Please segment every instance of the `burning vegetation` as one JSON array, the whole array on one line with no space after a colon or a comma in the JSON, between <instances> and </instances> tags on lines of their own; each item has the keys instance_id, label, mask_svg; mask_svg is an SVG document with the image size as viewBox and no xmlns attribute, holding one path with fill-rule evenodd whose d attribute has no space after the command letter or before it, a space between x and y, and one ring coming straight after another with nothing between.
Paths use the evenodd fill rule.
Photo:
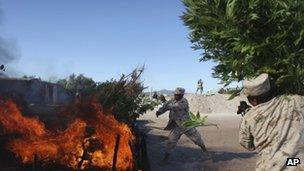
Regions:
<instances>
[{"instance_id":1,"label":"burning vegetation","mask_svg":"<svg viewBox=\"0 0 304 171\"><path fill-rule=\"evenodd\" d=\"M0 167L17 167L16 170L31 170L34 168L45 170L136 170L149 170L146 155L146 149L144 136L134 123L137 117L155 106L143 93L144 88L139 79L143 69L139 70L135 70L127 76L123 75L118 81L113 79L102 83L94 82L89 78L82 76L70 76L69 79L62 80L57 83L50 83L39 80L21 80L13 81L10 79L2 79L3 85L10 84L8 91L0 91L0 161L1 159ZM61 98L61 96L66 96L70 98ZM73 89L74 86L79 89Z\"/></svg>"},{"instance_id":2,"label":"burning vegetation","mask_svg":"<svg viewBox=\"0 0 304 171\"><path fill-rule=\"evenodd\" d=\"M76 118L71 120L66 129L53 131L46 129L44 123L37 118L30 118L23 115L19 106L10 99L6 100L0 99L0 120L4 133L8 136L7 149L14 153L20 160L23 164L32 164L38 161L42 166L51 165L61 165L71 169L80 169L97 168L107 170L112 168L114 154L114 150L116 142L116 136L120 135L119 149L117 151L117 162L116 166L117 170L129 170L133 168L133 158L130 144L134 138L130 129L126 124L117 122L113 116L103 114L101 105L93 100L83 104L79 103L75 103L70 112L75 112ZM85 109L85 115L82 113Z\"/></svg>"}]
</instances>

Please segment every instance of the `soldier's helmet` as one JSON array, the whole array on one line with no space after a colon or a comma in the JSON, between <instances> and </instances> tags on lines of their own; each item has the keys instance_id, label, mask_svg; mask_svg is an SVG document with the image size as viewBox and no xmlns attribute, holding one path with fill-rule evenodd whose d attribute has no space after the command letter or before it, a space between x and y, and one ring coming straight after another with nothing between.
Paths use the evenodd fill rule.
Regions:
<instances>
[{"instance_id":1,"label":"soldier's helmet","mask_svg":"<svg viewBox=\"0 0 304 171\"><path fill-rule=\"evenodd\" d=\"M174 94L177 95L184 95L185 93L185 89L180 87L177 87L175 90Z\"/></svg>"},{"instance_id":2,"label":"soldier's helmet","mask_svg":"<svg viewBox=\"0 0 304 171\"><path fill-rule=\"evenodd\" d=\"M241 93L241 95L248 97L249 96L258 96L268 92L268 90L269 92L271 87L270 86L269 75L265 73L264 73L253 79L248 79L243 81L243 89Z\"/></svg>"}]
</instances>

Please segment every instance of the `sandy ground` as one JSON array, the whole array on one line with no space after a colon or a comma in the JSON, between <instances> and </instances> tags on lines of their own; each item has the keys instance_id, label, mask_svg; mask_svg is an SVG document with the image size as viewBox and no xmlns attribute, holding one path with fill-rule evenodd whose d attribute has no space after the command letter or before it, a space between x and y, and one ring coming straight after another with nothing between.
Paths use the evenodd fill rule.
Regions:
<instances>
[{"instance_id":1,"label":"sandy ground","mask_svg":"<svg viewBox=\"0 0 304 171\"><path fill-rule=\"evenodd\" d=\"M250 171L255 169L256 153L247 151L240 146L238 142L238 134L241 117L233 113L208 113L208 121L214 123L219 124L219 129L213 126L205 127L199 127L198 130L202 136L206 145L212 156L212 160L206 159L200 149L185 136L183 135L177 146L174 150L168 163L166 164L162 162L165 146L166 148L166 142L169 132L163 130L168 120L168 113L164 114L158 118L155 116L155 112L151 111L141 117L138 121L138 123L143 130L147 133L147 141L148 155L152 171L198 171L211 170Z\"/></svg>"}]
</instances>

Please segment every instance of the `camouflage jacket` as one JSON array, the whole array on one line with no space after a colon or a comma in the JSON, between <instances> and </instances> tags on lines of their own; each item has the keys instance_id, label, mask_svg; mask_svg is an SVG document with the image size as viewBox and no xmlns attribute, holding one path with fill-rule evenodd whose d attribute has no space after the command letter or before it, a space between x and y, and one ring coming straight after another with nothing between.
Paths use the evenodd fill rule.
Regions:
<instances>
[{"instance_id":1,"label":"camouflage jacket","mask_svg":"<svg viewBox=\"0 0 304 171\"><path fill-rule=\"evenodd\" d=\"M258 157L256 165L256 170L261 171L270 171L293 170L304 170L303 163L296 167L286 167L287 158L301 158L304 162L304 97L295 95L296 96L283 96L277 97L267 102L252 108L244 117L240 127L239 138L240 144L247 149L252 151L254 150L258 150Z\"/></svg>"},{"instance_id":2,"label":"camouflage jacket","mask_svg":"<svg viewBox=\"0 0 304 171\"><path fill-rule=\"evenodd\" d=\"M177 101L173 99L169 101L164 103L164 104L158 111L162 114L166 112L166 111L170 111L169 116L169 121L165 129L166 130L170 130L175 128L176 127L183 127L182 124L184 121L190 118L189 115L189 108L188 101L184 98L178 101Z\"/></svg>"}]
</instances>

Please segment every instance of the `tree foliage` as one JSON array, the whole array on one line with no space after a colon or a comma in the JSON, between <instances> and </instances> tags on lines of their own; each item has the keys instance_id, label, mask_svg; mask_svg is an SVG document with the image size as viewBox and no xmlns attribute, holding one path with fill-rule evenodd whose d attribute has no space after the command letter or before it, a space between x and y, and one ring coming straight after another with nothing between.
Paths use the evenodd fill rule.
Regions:
<instances>
[{"instance_id":1,"label":"tree foliage","mask_svg":"<svg viewBox=\"0 0 304 171\"><path fill-rule=\"evenodd\" d=\"M145 88L143 84L140 80L142 74L144 70L144 67L133 70L130 74L124 75L124 74L118 79L112 79L102 82L96 82L92 79L84 76L83 74L77 76L74 74L64 79L59 80L58 83L68 90L73 93L78 93L77 98L81 98L85 99L91 96L97 97L102 106L106 113L113 114L116 119L127 123L131 123L137 118L141 115L145 113L149 110L153 110L158 104L143 93L143 91Z\"/></svg>"},{"instance_id":2,"label":"tree foliage","mask_svg":"<svg viewBox=\"0 0 304 171\"><path fill-rule=\"evenodd\" d=\"M122 121L131 122L140 115L135 111L140 110L141 96L142 93L145 88L140 80L142 74L144 69L137 69L133 70L131 74L125 75L123 74L118 80L112 79L99 84L96 89L96 91L98 94L100 102L105 110L109 110L114 115L117 120ZM143 111L141 114L145 113L147 111Z\"/></svg>"},{"instance_id":3,"label":"tree foliage","mask_svg":"<svg viewBox=\"0 0 304 171\"><path fill-rule=\"evenodd\" d=\"M74 94L76 93L80 93L94 88L96 85L95 81L91 78L84 76L84 74L76 75L77 74L72 74L67 78L58 80L58 82L57 83L62 86L67 90Z\"/></svg>"},{"instance_id":4,"label":"tree foliage","mask_svg":"<svg viewBox=\"0 0 304 171\"><path fill-rule=\"evenodd\" d=\"M203 50L201 61L205 61L212 60L218 64L213 69L213 76L220 79L227 85L234 81L238 81L255 76L265 72L271 75L271 83L277 88L279 93L284 94L299 94L304 95L304 43L303 39L304 33L304 1L300 0L183 0L186 10L181 18L190 30L189 37L193 45L194 50Z\"/></svg>"}]
</instances>

